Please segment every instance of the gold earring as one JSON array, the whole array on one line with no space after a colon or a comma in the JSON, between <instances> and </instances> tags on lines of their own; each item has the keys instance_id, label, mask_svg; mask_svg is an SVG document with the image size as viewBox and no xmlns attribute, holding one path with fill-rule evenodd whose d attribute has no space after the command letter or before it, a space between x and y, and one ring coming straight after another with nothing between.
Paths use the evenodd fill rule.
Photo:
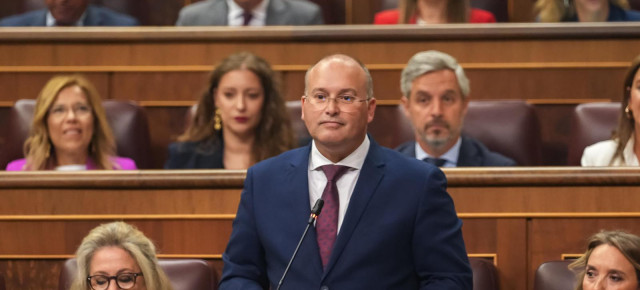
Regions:
<instances>
[{"instance_id":1,"label":"gold earring","mask_svg":"<svg viewBox=\"0 0 640 290\"><path fill-rule=\"evenodd\" d=\"M633 117L633 116L630 110L628 104L624 111L627 117L627 118L632 119Z\"/></svg>"},{"instance_id":2,"label":"gold earring","mask_svg":"<svg viewBox=\"0 0 640 290\"><path fill-rule=\"evenodd\" d=\"M222 127L222 122L220 114L221 116L221 114L219 109L216 109L214 117L214 128L216 131L220 131Z\"/></svg>"}]
</instances>

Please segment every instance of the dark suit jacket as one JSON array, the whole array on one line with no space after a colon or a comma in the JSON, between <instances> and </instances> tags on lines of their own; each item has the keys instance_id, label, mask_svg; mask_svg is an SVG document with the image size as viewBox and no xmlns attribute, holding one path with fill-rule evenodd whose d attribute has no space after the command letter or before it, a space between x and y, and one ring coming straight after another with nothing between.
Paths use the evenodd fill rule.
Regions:
<instances>
[{"instance_id":1,"label":"dark suit jacket","mask_svg":"<svg viewBox=\"0 0 640 290\"><path fill-rule=\"evenodd\" d=\"M515 166L517 165L515 161L509 158L497 153L489 151L489 149L477 140L468 137L462 136L462 140L457 165L457 167L493 166ZM416 158L415 151L415 141L410 141L398 146L395 150L409 157Z\"/></svg>"},{"instance_id":2,"label":"dark suit jacket","mask_svg":"<svg viewBox=\"0 0 640 290\"><path fill-rule=\"evenodd\" d=\"M83 23L84 26L135 26L139 25L137 20L128 15L122 14L106 8L90 5L86 8L86 16ZM46 15L48 11L47 9L37 10L18 15L7 17L0 20L0 26L46 26Z\"/></svg>"},{"instance_id":3,"label":"dark suit jacket","mask_svg":"<svg viewBox=\"0 0 640 290\"><path fill-rule=\"evenodd\" d=\"M223 142L219 141L214 144L205 144L202 142L179 142L171 143L168 148L169 157L164 166L165 169L224 169L223 158Z\"/></svg>"},{"instance_id":4,"label":"dark suit jacket","mask_svg":"<svg viewBox=\"0 0 640 290\"><path fill-rule=\"evenodd\" d=\"M301 246L281 289L319 289L323 286L333 289L471 289L472 277L461 232L462 222L457 218L452 199L446 192L446 178L438 168L380 146L373 141L362 168L326 269L322 267L314 227L310 229ZM240 203L229 243L223 256L224 266L220 289L260 289L275 288L307 224L310 212L308 181L308 167L311 144L285 153L257 164L248 170Z\"/></svg>"},{"instance_id":5,"label":"dark suit jacket","mask_svg":"<svg viewBox=\"0 0 640 290\"><path fill-rule=\"evenodd\" d=\"M307 1L293 0L270 0L267 8L266 25L318 25L323 24L321 9L316 4ZM225 0L208 0L191 4L181 9L176 25L179 26L224 26L228 25L228 7Z\"/></svg>"}]
</instances>

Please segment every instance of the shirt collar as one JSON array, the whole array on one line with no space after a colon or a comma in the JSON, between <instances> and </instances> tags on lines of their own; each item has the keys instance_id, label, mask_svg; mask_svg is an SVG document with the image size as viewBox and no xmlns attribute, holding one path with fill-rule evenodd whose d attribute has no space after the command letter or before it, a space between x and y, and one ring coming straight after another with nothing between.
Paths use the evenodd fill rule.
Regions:
<instances>
[{"instance_id":1,"label":"shirt collar","mask_svg":"<svg viewBox=\"0 0 640 290\"><path fill-rule=\"evenodd\" d=\"M370 141L367 135L364 140L360 146L345 158L336 163L334 163L321 154L316 147L315 140L312 143L311 156L310 160L309 165L310 170L318 170L322 166L331 164L348 166L353 169L361 169L365 159L370 147Z\"/></svg>"},{"instance_id":2,"label":"shirt collar","mask_svg":"<svg viewBox=\"0 0 640 290\"><path fill-rule=\"evenodd\" d=\"M458 160L460 151L461 143L461 137L459 137L457 141L451 149L441 156L436 158L444 159L447 161L443 167L456 167ZM428 157L435 158L424 151L418 142L415 142L415 154L417 159L422 160Z\"/></svg>"},{"instance_id":3,"label":"shirt collar","mask_svg":"<svg viewBox=\"0 0 640 290\"><path fill-rule=\"evenodd\" d=\"M251 11L253 19L262 20L260 21L265 22L266 18L267 8L270 0L263 0L260 4ZM239 18L243 17L244 10L233 0L226 0L229 10L229 14L232 19Z\"/></svg>"},{"instance_id":4,"label":"shirt collar","mask_svg":"<svg viewBox=\"0 0 640 290\"><path fill-rule=\"evenodd\" d=\"M53 16L49 10L46 15L46 26L50 27L55 26L56 22L55 18ZM76 22L73 26L84 26L84 21L86 17L86 9L85 11Z\"/></svg>"}]
</instances>

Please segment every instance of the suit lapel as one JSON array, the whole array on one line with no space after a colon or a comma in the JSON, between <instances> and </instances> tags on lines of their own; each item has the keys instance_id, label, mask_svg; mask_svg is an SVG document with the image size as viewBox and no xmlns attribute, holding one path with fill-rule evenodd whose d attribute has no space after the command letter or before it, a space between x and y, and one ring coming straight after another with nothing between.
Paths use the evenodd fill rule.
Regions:
<instances>
[{"instance_id":1,"label":"suit lapel","mask_svg":"<svg viewBox=\"0 0 640 290\"><path fill-rule=\"evenodd\" d=\"M86 26L101 26L102 19L100 19L98 15L99 15L91 5L89 5L86 10L85 13L85 18L83 21L83 25Z\"/></svg>"},{"instance_id":2,"label":"suit lapel","mask_svg":"<svg viewBox=\"0 0 640 290\"><path fill-rule=\"evenodd\" d=\"M286 188L285 205L283 209L292 211L292 222L305 222L309 219L310 211L308 176L309 157L312 143L300 150L291 158L289 167L285 173L283 188ZM319 277L323 271L317 243L317 238L315 229L313 226L306 235L303 247L309 247L309 252L314 254L310 256L304 256L309 260L303 263L310 266Z\"/></svg>"},{"instance_id":3,"label":"suit lapel","mask_svg":"<svg viewBox=\"0 0 640 290\"><path fill-rule=\"evenodd\" d=\"M283 14L287 12L284 3L283 3L279 0L270 0L267 9L265 24L268 25L282 25Z\"/></svg>"},{"instance_id":4,"label":"suit lapel","mask_svg":"<svg viewBox=\"0 0 640 290\"><path fill-rule=\"evenodd\" d=\"M213 1L208 10L207 14L211 16L211 21L212 21L211 25L218 26L228 26L228 18L229 8L225 0L216 0L218 1Z\"/></svg>"},{"instance_id":5,"label":"suit lapel","mask_svg":"<svg viewBox=\"0 0 640 290\"><path fill-rule=\"evenodd\" d=\"M461 137L462 139L458 158L457 167L472 166L477 166L481 165L482 161L475 146L465 137Z\"/></svg>"},{"instance_id":6,"label":"suit lapel","mask_svg":"<svg viewBox=\"0 0 640 290\"><path fill-rule=\"evenodd\" d=\"M376 144L374 140L370 138L371 142L370 148L362 168L348 206L347 211L332 251L332 254L323 277L323 280L330 271L345 248L369 203L377 188L380 181L384 175L384 168L385 164L384 159L381 154L381 148Z\"/></svg>"},{"instance_id":7,"label":"suit lapel","mask_svg":"<svg viewBox=\"0 0 640 290\"><path fill-rule=\"evenodd\" d=\"M31 26L47 26L46 18L47 16L48 10L46 9L42 9L37 15L33 22L30 24L28 25Z\"/></svg>"}]
</instances>

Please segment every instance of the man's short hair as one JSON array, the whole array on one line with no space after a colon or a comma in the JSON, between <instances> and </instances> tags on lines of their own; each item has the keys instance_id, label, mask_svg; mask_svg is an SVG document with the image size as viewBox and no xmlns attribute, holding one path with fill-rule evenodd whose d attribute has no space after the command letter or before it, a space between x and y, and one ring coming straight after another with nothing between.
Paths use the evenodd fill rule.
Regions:
<instances>
[{"instance_id":1,"label":"man's short hair","mask_svg":"<svg viewBox=\"0 0 640 290\"><path fill-rule=\"evenodd\" d=\"M328 61L335 59L346 61L352 61L356 63L361 67L365 74L366 86L367 100L374 98L373 89L373 83L372 78L370 72L362 62L354 58L347 55L341 54L333 54L323 58L308 69L305 74L305 85L304 94L307 95L308 91L308 80L310 72L319 64Z\"/></svg>"},{"instance_id":2,"label":"man's short hair","mask_svg":"<svg viewBox=\"0 0 640 290\"><path fill-rule=\"evenodd\" d=\"M413 80L420 76L427 73L447 69L452 70L455 74L464 100L470 94L470 86L469 81L465 74L463 68L458 63L456 59L445 53L434 50L430 50L417 53L411 58L402 72L401 79L401 89L404 96L408 98L410 97Z\"/></svg>"}]
</instances>

